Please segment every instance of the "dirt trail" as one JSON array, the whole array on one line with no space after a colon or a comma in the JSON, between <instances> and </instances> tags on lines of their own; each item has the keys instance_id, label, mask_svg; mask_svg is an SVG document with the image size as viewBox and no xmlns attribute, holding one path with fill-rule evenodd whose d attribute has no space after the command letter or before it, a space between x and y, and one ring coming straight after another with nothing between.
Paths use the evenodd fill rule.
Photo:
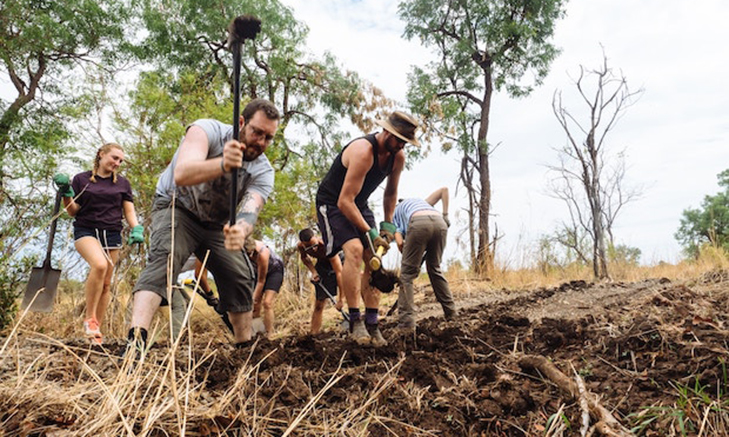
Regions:
<instances>
[{"instance_id":1,"label":"dirt trail","mask_svg":"<svg viewBox=\"0 0 729 437\"><path fill-rule=\"evenodd\" d=\"M295 435L353 434L365 430L366 435L544 435L547 419L560 410L564 435L579 435L581 410L578 402L525 363L524 356L545 357L570 378L577 372L587 388L621 425L643 435L665 435L677 432L677 415L657 413L675 407L686 387L706 387L706 396L729 390L725 360L729 355L729 281L726 272L714 272L691 282L675 283L663 278L633 283L587 283L578 281L551 288L510 292L476 293L458 302L460 313L457 321L445 322L435 302L419 302L420 319L415 335L396 331L393 316L383 324L383 333L391 344L383 348L357 348L338 333L260 341L248 355L222 344L214 346L215 354L194 372L205 399L220 399L249 363L259 363L253 374L257 384L246 385L244 397L251 401L240 412L200 413L187 424L190 435L217 435L221 433L250 432L252 412L267 417L255 433L280 436L299 414L306 411L306 418L297 429ZM58 362L69 362L66 350L28 339L14 349L14 359L1 361L0 380L11 381L0 386L0 411L25 408L3 398L17 378L17 366L40 353L56 354ZM76 421L54 422L54 418L68 416L30 401L26 404L36 423L73 433ZM80 376L82 366L70 365L47 377L62 387ZM688 411L680 422L689 436L702 426L702 416ZM105 378L112 378L115 370L101 357L90 356L88 362ZM0 414L0 422L11 435L21 429L21 421ZM160 359L166 348L162 344L151 350L150 360ZM159 433L176 433L174 425L159 424ZM209 355L201 345L191 352L201 359ZM306 410L307 402L318 395L314 410Z\"/></svg>"}]
</instances>

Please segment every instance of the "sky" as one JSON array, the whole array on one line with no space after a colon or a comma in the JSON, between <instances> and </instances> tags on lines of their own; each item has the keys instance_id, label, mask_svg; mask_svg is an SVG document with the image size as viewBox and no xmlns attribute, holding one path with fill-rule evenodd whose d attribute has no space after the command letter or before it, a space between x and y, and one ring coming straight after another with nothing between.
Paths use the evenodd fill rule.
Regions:
<instances>
[{"instance_id":1,"label":"sky","mask_svg":"<svg viewBox=\"0 0 729 437\"><path fill-rule=\"evenodd\" d=\"M729 41L729 1L630 0L574 0L566 4L566 17L558 21L553 42L561 51L543 84L526 98L512 99L500 92L493 98L488 143L499 145L490 158L492 193L492 233L496 226L501 236L497 251L497 264L507 267L519 267L529 263L539 236L552 233L569 216L565 203L550 196L546 187L551 176L547 167L559 163L557 150L567 144L565 135L552 112L552 96L560 89L570 110L578 114L587 108L569 96L576 93L573 80L582 65L591 70L601 65L604 53L611 68L623 73L631 90L645 89L639 100L630 107L607 138L610 150L625 150L627 168L626 185L642 189L641 198L627 204L614 225L616 242L641 249L641 263L676 262L682 258L681 247L674 237L685 209L699 207L704 196L719 192L716 175L729 167L729 58L726 45ZM403 40L404 23L397 16L397 0L282 0L310 30L306 44L315 56L327 51L335 55L343 68L357 72L406 108L407 75L413 65L425 66L434 55L418 41ZM425 197L440 186L448 186L451 196L451 227L444 259L467 260L467 246L459 246L456 236L464 230L467 222L465 189L457 187L458 155L440 153L439 144L431 143L430 155L402 174L398 197Z\"/></svg>"}]
</instances>

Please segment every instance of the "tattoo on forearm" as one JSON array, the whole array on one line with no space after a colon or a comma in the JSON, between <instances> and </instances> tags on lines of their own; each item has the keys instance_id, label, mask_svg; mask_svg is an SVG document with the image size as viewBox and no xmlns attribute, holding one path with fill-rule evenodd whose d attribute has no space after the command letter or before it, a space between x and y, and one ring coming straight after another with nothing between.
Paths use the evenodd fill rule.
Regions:
<instances>
[{"instance_id":1,"label":"tattoo on forearm","mask_svg":"<svg viewBox=\"0 0 729 437\"><path fill-rule=\"evenodd\" d=\"M257 220L258 213L243 212L239 212L237 216L237 222L240 223L241 221L252 226L254 225Z\"/></svg>"},{"instance_id":2,"label":"tattoo on forearm","mask_svg":"<svg viewBox=\"0 0 729 437\"><path fill-rule=\"evenodd\" d=\"M242 201L243 204L242 209L237 215L237 221L238 223L242 222L251 226L251 228L255 225L256 221L261 209L260 203L257 197L252 196L250 193L246 193Z\"/></svg>"}]
</instances>

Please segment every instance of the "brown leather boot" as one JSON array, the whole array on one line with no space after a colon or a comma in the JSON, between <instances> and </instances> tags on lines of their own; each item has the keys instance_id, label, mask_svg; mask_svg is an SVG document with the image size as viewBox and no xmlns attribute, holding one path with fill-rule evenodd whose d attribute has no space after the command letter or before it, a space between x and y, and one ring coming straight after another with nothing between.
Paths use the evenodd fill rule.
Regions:
<instances>
[{"instance_id":1,"label":"brown leather boot","mask_svg":"<svg viewBox=\"0 0 729 437\"><path fill-rule=\"evenodd\" d=\"M354 322L350 331L349 336L350 339L353 340L360 345L367 345L371 344L371 339L370 335L365 327L364 320L361 319Z\"/></svg>"},{"instance_id":2,"label":"brown leather boot","mask_svg":"<svg viewBox=\"0 0 729 437\"><path fill-rule=\"evenodd\" d=\"M376 347L380 347L385 346L388 344L382 335L379 329L377 324L372 325L366 325L367 332L368 332L371 339L371 344Z\"/></svg>"}]
</instances>

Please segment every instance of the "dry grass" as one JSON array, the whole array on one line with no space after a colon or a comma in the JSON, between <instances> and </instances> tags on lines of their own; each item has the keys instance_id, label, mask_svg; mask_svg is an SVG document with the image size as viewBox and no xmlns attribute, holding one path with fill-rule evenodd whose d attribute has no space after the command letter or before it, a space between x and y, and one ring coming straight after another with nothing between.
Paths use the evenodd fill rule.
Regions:
<instances>
[{"instance_id":1,"label":"dry grass","mask_svg":"<svg viewBox=\"0 0 729 437\"><path fill-rule=\"evenodd\" d=\"M94 352L82 346L80 307L83 303L82 290L61 287L59 300L53 314L19 314L14 325L0 344L0 370L11 377L0 381L0 410L4 410L0 433L10 423L19 423L18 434L43 434L60 428L38 428L37 418L52 413L58 423L68 420L74 435L186 435L191 422L209 424L209 434L225 434L228 427L236 428L236 434L263 435L300 435L367 435L368 426L375 422L387 430L394 419L379 415L376 401L386 390L402 391L413 411L421 410L424 389L405 383L394 386L401 361L380 378L375 388L344 411L335 411L317 407L323 395L347 374L341 368L332 374L323 389L311 393L304 408L287 412L289 420L271 419L280 416L281 403L275 403L276 394L263 398L258 395L267 381L259 378L261 362L249 362L240 367L228 390L214 399L204 388L207 380L199 378L200 371L229 352L231 337L215 312L196 296L190 318L190 334L184 342L154 350L154 357L135 367L128 358L121 360L106 352ZM590 268L575 268L544 274L536 269L500 270L488 281L478 280L465 271L453 269L447 273L456 299L493 290L550 287L572 280L591 280ZM642 267L611 266L614 281L635 281L647 278L665 277L674 280L683 280L726 270L729 266L729 260L725 254L708 249L698 261ZM313 300L311 289L303 296L285 286L276 301L276 337L305 334L308 330ZM126 336L126 312L130 284L120 283L103 328L106 337L121 339ZM694 401L701 394L689 393L693 410L704 435L727 428L726 404L721 406L719 415L711 414L718 406ZM29 342L65 352L62 363L48 354L29 357L22 351ZM166 307L155 319L152 338L168 339L168 318ZM336 329L341 316L329 305L325 313L324 329ZM552 420L546 427L546 435L561 435L564 427L560 420ZM397 294L383 295L383 305L393 305ZM285 375L284 382L299 383L301 375ZM432 435L428 430L412 428L411 435ZM426 284L428 279L420 277L417 284ZM20 418L30 410L36 414ZM460 380L454 375L458 384L469 384Z\"/></svg>"},{"instance_id":2,"label":"dry grass","mask_svg":"<svg viewBox=\"0 0 729 437\"><path fill-rule=\"evenodd\" d=\"M564 269L556 269L546 274L538 269L525 269L515 270L497 269L489 280L480 279L467 270L452 268L446 274L455 298L469 298L485 292L497 290L524 290L557 286L563 283L576 280L593 281L591 268L583 266L570 266ZM44 334L53 338L73 339L82 337L81 323L84 300L81 284L61 282L57 303L52 313L28 313L22 324L22 332ZM729 257L720 250L709 247L703 250L699 260L683 261L675 265L663 263L652 266L641 266L611 265L609 269L613 281L634 282L650 278L667 278L673 280L687 280L718 271L729 270ZM302 335L308 332L313 304L313 288L307 287L300 293L297 288L285 284L275 302L276 323L273 339L291 335ZM110 305L102 330L108 338L125 338L129 320L128 303L132 284L127 283L122 279L116 286L115 296ZM231 338L218 316L200 297L195 296L190 321L191 329L206 340L214 339L227 340ZM169 307L162 307L156 316L157 338L168 338ZM324 330L337 329L341 319L339 312L328 304L324 314ZM390 308L397 301L397 293L382 294L381 303L383 308ZM426 274L416 280L416 287L421 288L429 285Z\"/></svg>"},{"instance_id":3,"label":"dry grass","mask_svg":"<svg viewBox=\"0 0 729 437\"><path fill-rule=\"evenodd\" d=\"M536 268L526 268L515 270L499 265L488 280L479 279L470 272L462 269L452 268L447 274L453 293L468 295L476 290L519 290L558 286L563 283L578 280L590 282L594 281L591 267L572 264L562 268L554 268L546 273ZM609 264L608 269L612 281L623 282L635 282L652 278L666 278L679 281L692 279L712 271L729 270L729 256L719 248L708 246L702 249L700 257L696 260L685 260L675 264L666 263L662 262L651 266L638 266L622 263ZM428 283L424 275L420 279L420 283Z\"/></svg>"}]
</instances>

